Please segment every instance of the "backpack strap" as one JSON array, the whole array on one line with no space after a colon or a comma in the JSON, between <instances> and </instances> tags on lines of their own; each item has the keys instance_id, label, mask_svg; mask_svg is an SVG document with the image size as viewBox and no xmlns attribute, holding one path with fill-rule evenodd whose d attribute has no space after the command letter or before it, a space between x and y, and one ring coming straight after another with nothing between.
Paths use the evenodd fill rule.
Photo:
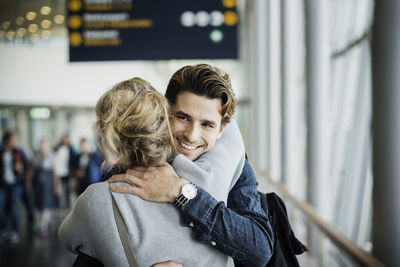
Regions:
<instances>
[{"instance_id":1,"label":"backpack strap","mask_svg":"<svg viewBox=\"0 0 400 267\"><path fill-rule=\"evenodd\" d=\"M287 213L286 206L280 197L274 193L267 193L267 194L259 192L261 204L263 209L269 218L274 236L274 248L272 256L266 267L278 266L281 267L290 267L299 266L296 256L301 254L305 251L308 251L307 247L296 238L292 230Z\"/></svg>"}]
</instances>

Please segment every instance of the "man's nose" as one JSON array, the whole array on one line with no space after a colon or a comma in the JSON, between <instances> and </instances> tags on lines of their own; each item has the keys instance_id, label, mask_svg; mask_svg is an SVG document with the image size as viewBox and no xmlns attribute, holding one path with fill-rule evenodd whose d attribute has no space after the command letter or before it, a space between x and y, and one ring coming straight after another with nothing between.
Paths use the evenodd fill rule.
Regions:
<instances>
[{"instance_id":1,"label":"man's nose","mask_svg":"<svg viewBox=\"0 0 400 267\"><path fill-rule=\"evenodd\" d=\"M186 137L188 142L192 142L192 143L197 141L199 137L199 128L195 123L191 123L185 130L185 137Z\"/></svg>"}]
</instances>

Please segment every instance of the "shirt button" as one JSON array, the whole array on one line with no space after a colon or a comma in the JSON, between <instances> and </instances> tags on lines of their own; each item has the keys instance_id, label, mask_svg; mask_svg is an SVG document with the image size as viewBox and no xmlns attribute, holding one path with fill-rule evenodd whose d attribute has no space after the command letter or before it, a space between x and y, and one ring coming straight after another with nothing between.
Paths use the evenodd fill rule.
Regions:
<instances>
[{"instance_id":1,"label":"shirt button","mask_svg":"<svg viewBox=\"0 0 400 267\"><path fill-rule=\"evenodd\" d=\"M190 221L189 226L193 228L194 227L194 223L192 221L191 223Z\"/></svg>"},{"instance_id":2,"label":"shirt button","mask_svg":"<svg viewBox=\"0 0 400 267\"><path fill-rule=\"evenodd\" d=\"M211 244L212 246L216 246L216 242L214 241L212 241Z\"/></svg>"}]
</instances>

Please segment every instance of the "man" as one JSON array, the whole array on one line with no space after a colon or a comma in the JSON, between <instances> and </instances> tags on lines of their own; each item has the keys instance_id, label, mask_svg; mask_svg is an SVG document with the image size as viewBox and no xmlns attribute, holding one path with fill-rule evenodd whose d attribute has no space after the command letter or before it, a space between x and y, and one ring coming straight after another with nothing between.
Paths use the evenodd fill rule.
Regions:
<instances>
[{"instance_id":1,"label":"man","mask_svg":"<svg viewBox=\"0 0 400 267\"><path fill-rule=\"evenodd\" d=\"M214 247L223 253L233 257L237 266L265 266L272 254L273 237L269 221L262 209L257 190L258 183L249 164L246 160L241 176L229 193L227 206L222 202L218 202L206 191L198 186L196 197L187 201L181 209L185 225L191 227L197 240L203 243ZM214 67L204 64L182 67L173 75L167 87L166 96L173 108L175 119L173 127L173 133L178 151L191 160L195 160L201 155L212 149L217 139L221 136L224 129L234 112L236 101L231 86L229 75ZM148 170L141 168L131 169L127 173L112 177L109 182L123 181L137 186L135 187L112 187L115 192L135 194L146 200L158 202L174 202L181 194L182 185L188 182L182 178L178 179L177 175L170 165ZM210 86L210 80L214 81L213 86Z\"/></svg>"},{"instance_id":2,"label":"man","mask_svg":"<svg viewBox=\"0 0 400 267\"><path fill-rule=\"evenodd\" d=\"M22 150L18 149L18 140L17 133L11 130L7 130L3 136L3 146L0 152L1 157L0 160L0 243L7 241L14 244L20 242L19 232L20 218L19 200L24 186L26 170L26 157ZM11 219L11 229L8 229L8 220Z\"/></svg>"},{"instance_id":3,"label":"man","mask_svg":"<svg viewBox=\"0 0 400 267\"><path fill-rule=\"evenodd\" d=\"M100 169L103 158L98 151L92 152L90 150L90 146L89 141L85 138L81 138L80 143L80 153L76 157L74 167L76 171L76 179L75 190L78 196L85 191L87 187L91 184L99 182L101 178L101 173Z\"/></svg>"},{"instance_id":4,"label":"man","mask_svg":"<svg viewBox=\"0 0 400 267\"><path fill-rule=\"evenodd\" d=\"M62 204L58 203L62 208L70 209L71 205L70 196L70 182L71 172L75 160L76 154L70 142L69 134L65 134L62 138L60 143L56 150L55 159L55 172L58 179L56 180L60 181L61 179L61 184L62 192L57 192L62 198L60 200Z\"/></svg>"},{"instance_id":5,"label":"man","mask_svg":"<svg viewBox=\"0 0 400 267\"><path fill-rule=\"evenodd\" d=\"M114 186L112 191L135 194L146 200L157 202L173 202L182 213L184 225L193 229L194 236L198 241L215 248L234 259L236 266L265 266L272 254L273 236L269 221L262 208L257 191L257 183L252 170L246 159L245 164L239 179L229 192L227 206L223 202L219 202L205 190L198 186L188 191L198 191L190 196L181 191L189 183L183 177L179 177L169 164L150 169L138 168L128 170L126 174L113 176L109 182L123 181L136 186ZM173 127L173 133L178 151L191 160L195 160L214 147L217 140L222 134L235 110L236 99L232 90L229 75L214 67L204 64L182 67L171 78L165 95L173 108L175 116ZM172 262L165 262L156 266L174 266ZM81 266L88 263L88 258L80 258Z\"/></svg>"}]
</instances>

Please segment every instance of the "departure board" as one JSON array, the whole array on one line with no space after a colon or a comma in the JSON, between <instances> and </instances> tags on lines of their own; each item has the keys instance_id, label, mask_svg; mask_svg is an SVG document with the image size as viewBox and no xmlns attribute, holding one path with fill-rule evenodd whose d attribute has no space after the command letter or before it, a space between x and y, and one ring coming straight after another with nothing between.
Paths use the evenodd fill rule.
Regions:
<instances>
[{"instance_id":1,"label":"departure board","mask_svg":"<svg viewBox=\"0 0 400 267\"><path fill-rule=\"evenodd\" d=\"M238 23L239 19L235 0L67 0L69 39L69 58L70 62L85 61L132 60L200 59L238 59Z\"/></svg>"}]
</instances>

